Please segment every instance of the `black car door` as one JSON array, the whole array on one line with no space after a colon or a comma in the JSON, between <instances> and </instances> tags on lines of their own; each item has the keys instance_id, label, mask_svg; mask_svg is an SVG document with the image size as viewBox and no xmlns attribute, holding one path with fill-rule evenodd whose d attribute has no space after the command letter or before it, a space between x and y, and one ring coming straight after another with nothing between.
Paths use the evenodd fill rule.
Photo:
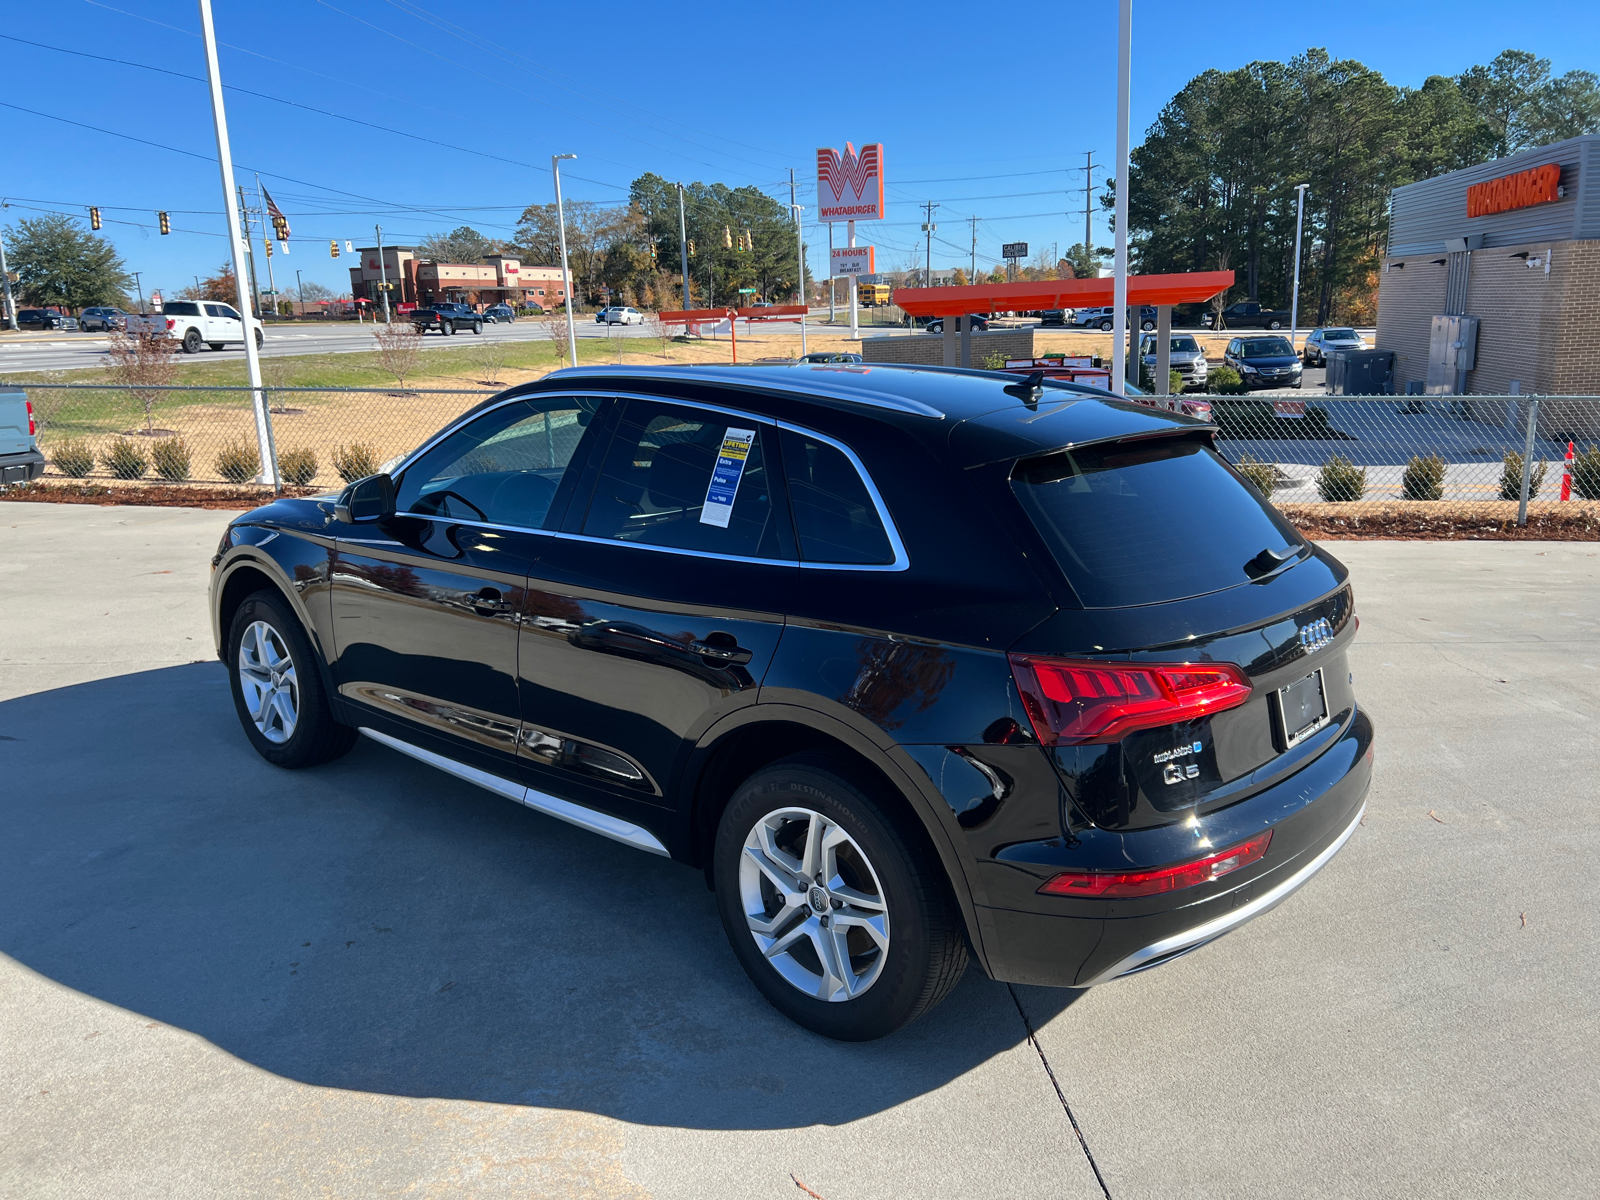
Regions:
<instances>
[{"instance_id":1,"label":"black car door","mask_svg":"<svg viewBox=\"0 0 1600 1200\"><path fill-rule=\"evenodd\" d=\"M618 404L613 432L590 472L595 478L590 500L568 512L563 533L541 555L529 579L519 665L523 723L521 748L525 779L536 789L555 791L621 815L648 818L650 806L669 805L675 779L697 738L721 717L754 700L784 630L783 609L798 574L792 530L774 463L774 425L767 419L693 405L630 398Z\"/></svg>"},{"instance_id":2,"label":"black car door","mask_svg":"<svg viewBox=\"0 0 1600 1200\"><path fill-rule=\"evenodd\" d=\"M356 710L360 721L381 733L505 776L514 776L518 720L517 641L526 575L547 539L546 524L560 521L575 483L567 470L604 402L563 396L510 400L483 413L442 438L407 466L397 480L397 516L380 524L340 526L331 575L331 604L337 657L332 669L338 691Z\"/></svg>"}]
</instances>

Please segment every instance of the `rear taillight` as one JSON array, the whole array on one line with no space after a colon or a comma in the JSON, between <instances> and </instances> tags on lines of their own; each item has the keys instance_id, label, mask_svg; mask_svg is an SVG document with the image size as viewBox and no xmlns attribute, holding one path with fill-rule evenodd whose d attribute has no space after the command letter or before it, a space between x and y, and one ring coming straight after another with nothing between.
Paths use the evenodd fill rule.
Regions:
<instances>
[{"instance_id":1,"label":"rear taillight","mask_svg":"<svg viewBox=\"0 0 1600 1200\"><path fill-rule=\"evenodd\" d=\"M37 429L33 405L30 399L26 399L26 407L28 419L28 431L30 437L37 435Z\"/></svg>"},{"instance_id":2,"label":"rear taillight","mask_svg":"<svg viewBox=\"0 0 1600 1200\"><path fill-rule=\"evenodd\" d=\"M166 327L169 331L175 328L176 323L174 318L166 318Z\"/></svg>"},{"instance_id":3,"label":"rear taillight","mask_svg":"<svg viewBox=\"0 0 1600 1200\"><path fill-rule=\"evenodd\" d=\"M1269 830L1244 843L1190 862L1153 870L1125 872L1069 871L1055 875L1037 890L1042 894L1104 899L1148 896L1193 886L1214 880L1257 861L1265 855L1273 833Z\"/></svg>"},{"instance_id":4,"label":"rear taillight","mask_svg":"<svg viewBox=\"0 0 1600 1200\"><path fill-rule=\"evenodd\" d=\"M1188 721L1241 705L1251 694L1251 685L1239 667L1226 663L1123 664L1010 655L1013 674L1040 741L1048 745L1114 742L1133 731Z\"/></svg>"}]
</instances>

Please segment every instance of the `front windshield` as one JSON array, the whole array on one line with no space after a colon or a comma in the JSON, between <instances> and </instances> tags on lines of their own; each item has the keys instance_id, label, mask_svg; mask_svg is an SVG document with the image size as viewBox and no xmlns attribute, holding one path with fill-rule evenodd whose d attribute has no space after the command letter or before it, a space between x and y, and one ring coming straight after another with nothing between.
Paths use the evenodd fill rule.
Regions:
<instances>
[{"instance_id":1,"label":"front windshield","mask_svg":"<svg viewBox=\"0 0 1600 1200\"><path fill-rule=\"evenodd\" d=\"M1294 353L1284 337L1249 339L1243 342L1242 354L1247 357L1263 357L1277 355L1290 355Z\"/></svg>"},{"instance_id":2,"label":"front windshield","mask_svg":"<svg viewBox=\"0 0 1600 1200\"><path fill-rule=\"evenodd\" d=\"M1324 330L1322 335L1324 340L1356 340L1357 336L1354 330L1350 328L1330 328Z\"/></svg>"},{"instance_id":3,"label":"front windshield","mask_svg":"<svg viewBox=\"0 0 1600 1200\"><path fill-rule=\"evenodd\" d=\"M1171 339L1170 350L1174 352L1198 352L1198 346L1193 336L1176 336Z\"/></svg>"}]
</instances>

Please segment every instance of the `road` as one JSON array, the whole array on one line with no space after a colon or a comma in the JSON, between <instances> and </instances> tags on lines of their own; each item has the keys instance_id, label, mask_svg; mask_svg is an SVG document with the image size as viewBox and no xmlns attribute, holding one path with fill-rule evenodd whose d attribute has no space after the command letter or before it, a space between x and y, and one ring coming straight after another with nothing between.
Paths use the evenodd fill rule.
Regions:
<instances>
[{"instance_id":1,"label":"road","mask_svg":"<svg viewBox=\"0 0 1600 1200\"><path fill-rule=\"evenodd\" d=\"M61 371L104 366L109 339L100 333L23 332L0 335L0 373ZM342 322L325 325L307 322L266 326L263 357L368 352L374 350L373 325ZM482 338L510 341L548 340L551 333L542 319L520 319L514 323L485 325ZM590 316L573 322L578 338L647 337L644 326L601 325ZM204 349L196 356L179 356L179 363L245 359L242 344L215 351ZM469 332L448 338L436 334L424 335L423 347L427 350L461 346L476 336ZM757 329L776 333L799 332L798 321L758 322ZM746 334L749 322L740 322L739 333Z\"/></svg>"},{"instance_id":2,"label":"road","mask_svg":"<svg viewBox=\"0 0 1600 1200\"><path fill-rule=\"evenodd\" d=\"M1600 757L1600 547L1592 543L1330 543L1351 566L1363 624L1352 654L1356 686L1378 725L1376 772L1366 824L1321 875L1281 908L1192 956L1088 994L1004 986L971 972L946 1004L898 1036L867 1045L830 1044L778 1019L738 970L700 876L498 799L368 742L324 769L285 775L257 759L240 734L204 615L206 567L228 513L0 503L0 826L0 1196L418 1196L768 1197L883 1198L1416 1198L1589 1197L1600 1171L1600 965L1593 865L1600 853L1592 764Z\"/></svg>"}]
</instances>

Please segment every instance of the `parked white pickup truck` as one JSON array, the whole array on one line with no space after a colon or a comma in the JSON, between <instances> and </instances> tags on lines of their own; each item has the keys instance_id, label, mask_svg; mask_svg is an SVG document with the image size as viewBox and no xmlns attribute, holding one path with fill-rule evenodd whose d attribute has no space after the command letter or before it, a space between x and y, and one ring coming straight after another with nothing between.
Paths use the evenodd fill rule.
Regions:
<instances>
[{"instance_id":1,"label":"parked white pickup truck","mask_svg":"<svg viewBox=\"0 0 1600 1200\"><path fill-rule=\"evenodd\" d=\"M219 351L227 344L244 345L244 326L239 313L229 304L210 301L174 301L166 301L163 307L168 336L178 339L185 353L198 353L203 343ZM252 319L250 323L253 328L256 348L260 349L264 343L261 322Z\"/></svg>"},{"instance_id":2,"label":"parked white pickup truck","mask_svg":"<svg viewBox=\"0 0 1600 1200\"><path fill-rule=\"evenodd\" d=\"M0 387L0 486L27 482L44 474L46 461L36 444L37 427L32 406L25 392L18 388Z\"/></svg>"}]
</instances>

